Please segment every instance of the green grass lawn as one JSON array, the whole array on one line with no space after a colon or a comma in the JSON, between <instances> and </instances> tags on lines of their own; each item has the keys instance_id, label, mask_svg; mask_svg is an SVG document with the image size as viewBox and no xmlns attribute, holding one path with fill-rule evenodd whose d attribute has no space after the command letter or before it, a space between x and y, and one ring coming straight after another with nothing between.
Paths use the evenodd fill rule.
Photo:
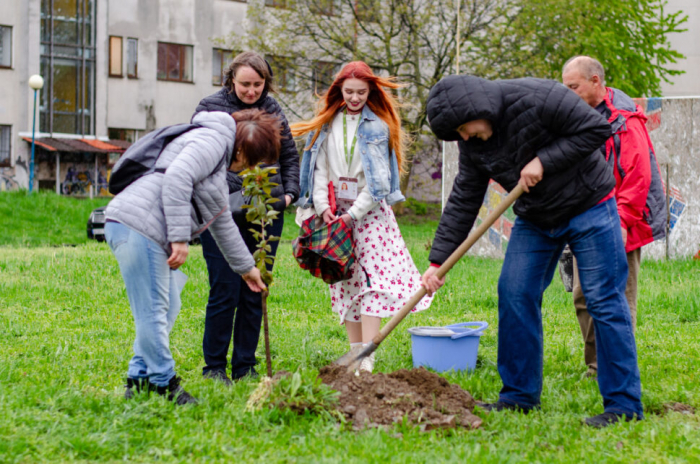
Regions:
<instances>
[{"instance_id":1,"label":"green grass lawn","mask_svg":"<svg viewBox=\"0 0 700 464\"><path fill-rule=\"evenodd\" d=\"M125 402L122 387L135 331L117 264L106 245L91 242L72 248L28 245L63 243L58 232L43 242L42 220L27 223L27 229L9 233L3 208L3 235L0 250L0 462L80 461L255 462L468 462L700 462L700 421L697 415L664 414L663 403L682 402L700 409L700 265L699 261L643 262L640 281L638 340L646 420L595 430L580 425L583 418L603 412L596 382L584 379L583 346L571 299L557 278L544 296L543 317L545 336L543 409L526 416L510 412L485 415L481 430L440 430L423 433L403 424L389 430L349 431L330 418L274 410L245 413L245 402L257 383L243 381L230 388L201 378L201 347L208 282L200 247L194 245L183 271L190 277L183 294L183 308L171 336L171 347L186 388L202 401L198 406L177 407L157 396ZM449 373L444 376L472 393L476 399L495 400L501 385L497 371L497 282L501 261L470 257L457 264L429 310L408 317L377 351L377 370L382 372L411 367L410 339L405 329L414 325L439 325L480 319L491 324L481 339L478 366L474 373ZM274 370L317 370L348 350L345 332L331 313L327 286L299 269L291 256L290 238L297 232L288 214L270 299L272 353ZM39 196L35 207L76 213L74 229L68 230L70 219L45 220L77 244L92 205L86 202L63 209L62 200ZM402 226L410 251L422 270L427 262L426 242L432 237L436 223ZM262 342L257 357L264 362Z\"/></svg>"},{"instance_id":2,"label":"green grass lawn","mask_svg":"<svg viewBox=\"0 0 700 464\"><path fill-rule=\"evenodd\" d=\"M105 198L86 199L66 198L47 191L34 192L30 197L26 191L0 192L0 246L56 246L82 244L87 242L86 224L92 210L108 203L109 199Z\"/></svg>"}]
</instances>

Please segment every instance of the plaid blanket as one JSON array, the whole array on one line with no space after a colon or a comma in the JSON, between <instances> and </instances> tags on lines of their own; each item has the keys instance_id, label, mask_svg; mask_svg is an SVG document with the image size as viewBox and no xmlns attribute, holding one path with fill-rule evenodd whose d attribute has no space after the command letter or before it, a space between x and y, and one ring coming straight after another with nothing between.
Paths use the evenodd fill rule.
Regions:
<instances>
[{"instance_id":1,"label":"plaid blanket","mask_svg":"<svg viewBox=\"0 0 700 464\"><path fill-rule=\"evenodd\" d=\"M355 262L355 256L353 252L353 246L352 229L341 218L327 225L317 216L312 216L303 222L299 235L292 243L293 253L301 268L309 271L315 277L320 277L325 283L332 284L352 278L352 266Z\"/></svg>"}]
</instances>

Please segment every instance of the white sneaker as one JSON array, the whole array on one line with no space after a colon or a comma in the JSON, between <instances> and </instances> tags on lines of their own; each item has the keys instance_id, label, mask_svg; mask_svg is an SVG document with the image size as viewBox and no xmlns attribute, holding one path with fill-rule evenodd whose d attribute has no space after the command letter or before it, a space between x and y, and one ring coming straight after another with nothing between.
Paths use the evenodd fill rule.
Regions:
<instances>
[{"instance_id":1,"label":"white sneaker","mask_svg":"<svg viewBox=\"0 0 700 464\"><path fill-rule=\"evenodd\" d=\"M360 365L359 370L364 371L371 373L372 373L374 367L375 361L375 353L373 352L372 354L368 356L363 359Z\"/></svg>"}]
</instances>

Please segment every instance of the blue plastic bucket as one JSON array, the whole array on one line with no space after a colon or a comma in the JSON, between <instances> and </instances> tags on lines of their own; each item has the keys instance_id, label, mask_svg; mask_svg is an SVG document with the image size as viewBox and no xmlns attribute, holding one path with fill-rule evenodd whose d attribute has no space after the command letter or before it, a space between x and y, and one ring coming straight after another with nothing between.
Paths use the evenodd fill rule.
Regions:
<instances>
[{"instance_id":1,"label":"blue plastic bucket","mask_svg":"<svg viewBox=\"0 0 700 464\"><path fill-rule=\"evenodd\" d=\"M488 327L488 323L478 321L461 323L442 327L415 327L407 330L411 333L413 362L414 367L422 366L431 368L438 372L453 370L458 371L475 370L480 337L484 330Z\"/></svg>"}]
</instances>

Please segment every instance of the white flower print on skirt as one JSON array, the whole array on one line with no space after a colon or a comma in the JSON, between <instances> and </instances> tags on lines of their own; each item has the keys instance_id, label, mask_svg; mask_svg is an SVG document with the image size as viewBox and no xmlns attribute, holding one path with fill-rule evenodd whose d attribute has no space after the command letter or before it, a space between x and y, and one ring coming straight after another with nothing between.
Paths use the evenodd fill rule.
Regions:
<instances>
[{"instance_id":1,"label":"white flower print on skirt","mask_svg":"<svg viewBox=\"0 0 700 464\"><path fill-rule=\"evenodd\" d=\"M355 254L357 259L354 265L352 279L329 285L333 312L339 315L341 325L346 321L359 322L361 314L383 318L391 317L402 308L407 301L420 287L421 276L413 261L402 237L392 209L382 200L360 220L353 223L353 234L355 241ZM425 296L411 312L416 312L428 308L432 301L432 297ZM345 213L348 209L339 203L338 215ZM371 283L368 287L367 275Z\"/></svg>"}]
</instances>

